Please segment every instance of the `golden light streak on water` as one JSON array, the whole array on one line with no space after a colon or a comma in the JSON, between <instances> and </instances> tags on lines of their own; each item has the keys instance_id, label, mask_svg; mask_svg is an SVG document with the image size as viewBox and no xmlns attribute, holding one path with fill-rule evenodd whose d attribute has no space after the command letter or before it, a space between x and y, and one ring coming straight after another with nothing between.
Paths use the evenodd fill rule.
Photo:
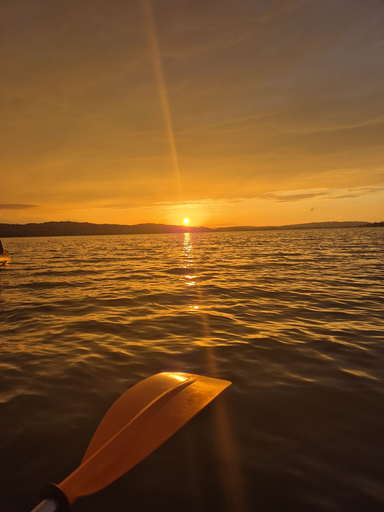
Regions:
<instances>
[{"instance_id":1,"label":"golden light streak on water","mask_svg":"<svg viewBox=\"0 0 384 512\"><path fill-rule=\"evenodd\" d=\"M228 511L245 512L251 512L250 508L247 502L246 495L239 466L239 457L232 436L231 427L227 410L224 402L219 400L214 404L215 408L215 415L217 439L217 447L219 451L223 484L226 500L226 508Z\"/></svg>"},{"instance_id":2,"label":"golden light streak on water","mask_svg":"<svg viewBox=\"0 0 384 512\"><path fill-rule=\"evenodd\" d=\"M215 425L217 444L219 453L222 476L223 487L226 499L226 507L228 511L247 512L251 512L247 504L246 496L239 467L239 459L235 445L232 438L231 427L226 407L225 402L221 400L217 400L214 405L215 409ZM207 315L197 306L190 306L189 311L199 310L201 316L205 342L206 356L207 374L210 376L219 378L217 364L214 347L211 343L211 332ZM192 238L189 233L184 233L183 253L186 267L194 267L196 275L192 277L198 277L198 270L195 266L193 260L193 249ZM202 290L197 281L196 287L198 294L200 304L204 304ZM192 276L184 275L186 286L190 284L187 279Z\"/></svg>"},{"instance_id":3,"label":"golden light streak on water","mask_svg":"<svg viewBox=\"0 0 384 512\"><path fill-rule=\"evenodd\" d=\"M147 30L156 78L158 85L160 97L170 148L172 160L179 192L181 199L183 196L179 164L170 109L163 68L156 28L156 24L152 4L150 0L142 0L145 13L145 18L147 26Z\"/></svg>"},{"instance_id":4,"label":"golden light streak on water","mask_svg":"<svg viewBox=\"0 0 384 512\"><path fill-rule=\"evenodd\" d=\"M198 451L196 448L196 443L192 435L192 432L188 429L184 430L186 454L186 468L188 473L189 495L189 501L190 510L194 512L202 511L203 507L203 501L201 489L201 475L198 469L197 460L197 455Z\"/></svg>"}]
</instances>

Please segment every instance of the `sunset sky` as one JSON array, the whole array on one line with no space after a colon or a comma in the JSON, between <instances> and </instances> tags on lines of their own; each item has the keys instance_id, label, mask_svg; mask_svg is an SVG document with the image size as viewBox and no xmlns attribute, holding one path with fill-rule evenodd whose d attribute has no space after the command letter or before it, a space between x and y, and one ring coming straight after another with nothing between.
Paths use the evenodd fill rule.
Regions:
<instances>
[{"instance_id":1,"label":"sunset sky","mask_svg":"<svg viewBox=\"0 0 384 512\"><path fill-rule=\"evenodd\" d=\"M181 224L186 216L192 225L274 225L335 220L384 221L384 0L7 0L3 0L0 9L0 222L18 223L68 220L102 223L135 224L145 222Z\"/></svg>"}]
</instances>

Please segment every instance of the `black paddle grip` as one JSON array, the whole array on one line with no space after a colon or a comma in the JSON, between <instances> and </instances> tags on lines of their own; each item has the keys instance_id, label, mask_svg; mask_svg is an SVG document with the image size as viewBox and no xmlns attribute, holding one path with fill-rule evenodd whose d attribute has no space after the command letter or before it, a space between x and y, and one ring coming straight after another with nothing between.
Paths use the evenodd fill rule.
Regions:
<instances>
[{"instance_id":1,"label":"black paddle grip","mask_svg":"<svg viewBox=\"0 0 384 512\"><path fill-rule=\"evenodd\" d=\"M71 512L71 508L66 495L57 485L53 484L46 484L40 491L40 501L47 499L53 500L57 503L59 508L59 512Z\"/></svg>"}]
</instances>

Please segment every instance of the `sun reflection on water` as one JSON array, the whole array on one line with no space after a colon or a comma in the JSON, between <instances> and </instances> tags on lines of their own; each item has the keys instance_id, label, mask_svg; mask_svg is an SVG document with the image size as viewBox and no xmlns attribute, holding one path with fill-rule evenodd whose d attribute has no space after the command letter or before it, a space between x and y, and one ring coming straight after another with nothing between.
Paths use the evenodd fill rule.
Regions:
<instances>
[{"instance_id":1,"label":"sun reflection on water","mask_svg":"<svg viewBox=\"0 0 384 512\"><path fill-rule=\"evenodd\" d=\"M192 252L193 248L192 241L190 233L184 233L183 246L183 258L184 268L191 269L191 273L183 275L181 279L183 280L186 286L195 286L196 282L195 280L197 277L194 267L193 254Z\"/></svg>"},{"instance_id":2,"label":"sun reflection on water","mask_svg":"<svg viewBox=\"0 0 384 512\"><path fill-rule=\"evenodd\" d=\"M187 266L192 266L193 259L192 252L193 247L192 244L191 234L189 233L184 233L183 248L183 254L185 261L187 264Z\"/></svg>"}]
</instances>

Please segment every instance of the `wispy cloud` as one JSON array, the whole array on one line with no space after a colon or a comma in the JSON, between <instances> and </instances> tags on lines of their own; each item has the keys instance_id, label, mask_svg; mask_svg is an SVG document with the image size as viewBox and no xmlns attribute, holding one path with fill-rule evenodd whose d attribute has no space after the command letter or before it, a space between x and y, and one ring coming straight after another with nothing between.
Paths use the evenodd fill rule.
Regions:
<instances>
[{"instance_id":1,"label":"wispy cloud","mask_svg":"<svg viewBox=\"0 0 384 512\"><path fill-rule=\"evenodd\" d=\"M294 202L311 198L326 196L328 192L323 192L301 193L294 194L288 193L282 193L276 192L278 193L270 193L262 195L260 199L264 199L277 202Z\"/></svg>"},{"instance_id":2,"label":"wispy cloud","mask_svg":"<svg viewBox=\"0 0 384 512\"><path fill-rule=\"evenodd\" d=\"M21 210L33 208L37 208L38 206L39 205L23 204L0 204L0 209L7 210Z\"/></svg>"},{"instance_id":3,"label":"wispy cloud","mask_svg":"<svg viewBox=\"0 0 384 512\"><path fill-rule=\"evenodd\" d=\"M375 194L384 191L384 186L379 186L375 187L366 187L352 188L344 190L336 189L320 190L308 191L282 192L267 193L258 196L260 199L277 202L295 202L310 199L316 199L320 200L325 199L337 200L351 198L356 198L371 194Z\"/></svg>"}]
</instances>

